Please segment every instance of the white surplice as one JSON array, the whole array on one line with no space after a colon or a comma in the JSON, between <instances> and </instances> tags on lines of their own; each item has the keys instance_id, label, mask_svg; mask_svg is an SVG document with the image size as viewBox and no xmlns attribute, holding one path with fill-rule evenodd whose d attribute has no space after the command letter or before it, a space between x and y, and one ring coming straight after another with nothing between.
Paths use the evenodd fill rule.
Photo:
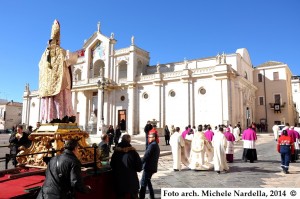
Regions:
<instances>
[{"instance_id":1,"label":"white surplice","mask_svg":"<svg viewBox=\"0 0 300 199\"><path fill-rule=\"evenodd\" d=\"M181 170L181 150L183 149L184 145L184 140L179 132L175 132L175 133L171 135L170 140L170 145L172 150L173 162L173 169L176 169Z\"/></svg>"},{"instance_id":2,"label":"white surplice","mask_svg":"<svg viewBox=\"0 0 300 199\"><path fill-rule=\"evenodd\" d=\"M216 171L220 171L227 170L229 169L226 158L226 154L225 152L227 144L227 140L223 133L218 131L216 131L212 141L212 144L214 148L214 169Z\"/></svg>"},{"instance_id":3,"label":"white surplice","mask_svg":"<svg viewBox=\"0 0 300 199\"><path fill-rule=\"evenodd\" d=\"M203 132L196 132L192 141L191 148L190 157L190 161L189 168L195 170L208 170L213 168L213 165L207 160L211 160L213 155L213 151L212 147L210 143L206 138Z\"/></svg>"},{"instance_id":4,"label":"white surplice","mask_svg":"<svg viewBox=\"0 0 300 199\"><path fill-rule=\"evenodd\" d=\"M237 127L233 129L233 134L235 138L235 140L237 143L240 139L240 129Z\"/></svg>"}]
</instances>

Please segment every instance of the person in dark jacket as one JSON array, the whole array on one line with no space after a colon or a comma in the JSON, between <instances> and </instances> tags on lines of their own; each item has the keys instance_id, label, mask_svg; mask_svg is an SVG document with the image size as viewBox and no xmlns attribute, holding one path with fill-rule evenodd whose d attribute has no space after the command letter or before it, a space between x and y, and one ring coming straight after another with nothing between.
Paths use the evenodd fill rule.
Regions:
<instances>
[{"instance_id":1,"label":"person in dark jacket","mask_svg":"<svg viewBox=\"0 0 300 199\"><path fill-rule=\"evenodd\" d=\"M101 151L101 160L108 160L109 158L110 149L109 144L109 136L107 134L103 134L101 137L101 141L102 140L98 145L98 146Z\"/></svg>"},{"instance_id":2,"label":"person in dark jacket","mask_svg":"<svg viewBox=\"0 0 300 199\"><path fill-rule=\"evenodd\" d=\"M149 144L142 159L143 167L143 172L141 180L141 186L139 194L140 199L144 199L145 198L146 188L147 186L150 193L150 199L154 199L154 191L152 186L151 179L152 175L157 172L159 155L160 153L160 149L158 144L156 141L157 134L149 134L148 136L148 140Z\"/></svg>"},{"instance_id":3,"label":"person in dark jacket","mask_svg":"<svg viewBox=\"0 0 300 199\"><path fill-rule=\"evenodd\" d=\"M288 168L289 170L290 157L294 152L294 143L293 139L289 136L287 130L283 130L281 135L278 139L277 150L281 155L281 166L283 170L284 173L287 174L289 173Z\"/></svg>"},{"instance_id":4,"label":"person in dark jacket","mask_svg":"<svg viewBox=\"0 0 300 199\"><path fill-rule=\"evenodd\" d=\"M81 174L81 164L79 160L76 156L78 152L79 144L78 146L78 141L74 139L71 139L65 142L65 147L64 151L61 155L51 158L46 171L46 178L37 198L38 199L66 199L75 198L75 190L82 193L86 193L90 192L91 188L90 186L84 185Z\"/></svg>"},{"instance_id":5,"label":"person in dark jacket","mask_svg":"<svg viewBox=\"0 0 300 199\"><path fill-rule=\"evenodd\" d=\"M112 155L110 164L113 172L114 182L114 188L118 199L125 198L130 195L131 199L138 199L139 183L137 172L142 171L142 162L140 157L135 148L130 145L131 138L129 134L124 134L120 143L115 148L113 155Z\"/></svg>"},{"instance_id":6,"label":"person in dark jacket","mask_svg":"<svg viewBox=\"0 0 300 199\"><path fill-rule=\"evenodd\" d=\"M147 123L144 128L145 135L146 141L146 150L148 146L148 136L149 132L153 127L151 123L151 121L147 121Z\"/></svg>"},{"instance_id":7,"label":"person in dark jacket","mask_svg":"<svg viewBox=\"0 0 300 199\"><path fill-rule=\"evenodd\" d=\"M113 143L114 134L114 130L112 125L110 125L106 133L109 137L109 146L110 148Z\"/></svg>"},{"instance_id":8,"label":"person in dark jacket","mask_svg":"<svg viewBox=\"0 0 300 199\"><path fill-rule=\"evenodd\" d=\"M170 132L167 125L166 124L164 131L164 133L166 145L171 145L169 144L170 138Z\"/></svg>"},{"instance_id":9,"label":"person in dark jacket","mask_svg":"<svg viewBox=\"0 0 300 199\"><path fill-rule=\"evenodd\" d=\"M116 147L118 143L121 136L121 130L119 125L117 125L115 131L114 137L114 141L115 147Z\"/></svg>"},{"instance_id":10,"label":"person in dark jacket","mask_svg":"<svg viewBox=\"0 0 300 199\"><path fill-rule=\"evenodd\" d=\"M22 125L18 125L17 127L17 131L12 133L9 139L10 147L10 153L13 157L13 165L16 165L17 163L15 156L16 155L20 152L20 147L23 146L26 148L30 147L31 142L28 137L29 136L27 133L23 132L23 127Z\"/></svg>"}]
</instances>

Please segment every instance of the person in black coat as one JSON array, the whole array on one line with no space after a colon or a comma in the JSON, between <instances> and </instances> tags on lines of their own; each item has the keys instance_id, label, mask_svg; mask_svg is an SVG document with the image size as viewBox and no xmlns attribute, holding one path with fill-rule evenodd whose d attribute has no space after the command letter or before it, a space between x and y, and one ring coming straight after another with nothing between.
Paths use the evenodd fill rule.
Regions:
<instances>
[{"instance_id":1,"label":"person in black coat","mask_svg":"<svg viewBox=\"0 0 300 199\"><path fill-rule=\"evenodd\" d=\"M164 131L164 133L166 145L171 145L169 144L170 138L170 132L167 125L166 124Z\"/></svg>"},{"instance_id":2,"label":"person in black coat","mask_svg":"<svg viewBox=\"0 0 300 199\"><path fill-rule=\"evenodd\" d=\"M114 137L114 141L115 147L116 147L118 143L121 136L121 130L119 125L117 125L115 131Z\"/></svg>"},{"instance_id":3,"label":"person in black coat","mask_svg":"<svg viewBox=\"0 0 300 199\"><path fill-rule=\"evenodd\" d=\"M154 199L154 191L152 186L151 179L152 175L157 172L159 155L160 153L160 149L158 143L156 142L156 138L157 134L149 134L148 136L148 140L149 144L142 159L143 167L143 172L141 182L141 186L139 194L140 199L144 199L145 198L146 188L147 186L150 193L150 199Z\"/></svg>"},{"instance_id":4,"label":"person in black coat","mask_svg":"<svg viewBox=\"0 0 300 199\"><path fill-rule=\"evenodd\" d=\"M72 139L65 142L65 147L64 151L61 155L51 158L46 171L46 178L37 198L38 199L66 199L75 198L75 191L78 191L82 193L86 193L90 192L91 188L90 186L84 185L81 174L81 164L79 160L76 156L78 152L79 145L77 140Z\"/></svg>"},{"instance_id":5,"label":"person in black coat","mask_svg":"<svg viewBox=\"0 0 300 199\"><path fill-rule=\"evenodd\" d=\"M101 137L101 141L102 140L98 145L99 148L101 152L101 160L108 160L109 158L110 149L109 144L109 138L107 134L103 134Z\"/></svg>"},{"instance_id":6,"label":"person in black coat","mask_svg":"<svg viewBox=\"0 0 300 199\"><path fill-rule=\"evenodd\" d=\"M109 146L110 148L113 143L114 135L114 130L112 125L110 125L106 133L109 137Z\"/></svg>"},{"instance_id":7,"label":"person in black coat","mask_svg":"<svg viewBox=\"0 0 300 199\"><path fill-rule=\"evenodd\" d=\"M131 199L138 199L139 183L137 172L142 171L142 162L140 157L135 148L130 145L131 138L129 134L124 134L121 141L115 148L113 155L112 155L110 164L112 169L114 180L114 188L118 199L126 198L129 193Z\"/></svg>"},{"instance_id":8,"label":"person in black coat","mask_svg":"<svg viewBox=\"0 0 300 199\"><path fill-rule=\"evenodd\" d=\"M30 147L31 142L28 137L29 136L27 133L23 132L23 127L22 125L18 125L17 127L17 131L12 133L9 139L10 147L10 153L13 157L13 165L17 166L16 165L17 163L15 155L16 156L20 151L20 147L23 146L26 148Z\"/></svg>"}]
</instances>

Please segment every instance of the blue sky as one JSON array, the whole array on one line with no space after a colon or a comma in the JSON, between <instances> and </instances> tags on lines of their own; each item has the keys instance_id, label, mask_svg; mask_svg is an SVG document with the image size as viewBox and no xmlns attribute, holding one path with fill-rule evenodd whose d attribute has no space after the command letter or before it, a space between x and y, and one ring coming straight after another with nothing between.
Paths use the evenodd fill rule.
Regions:
<instances>
[{"instance_id":1,"label":"blue sky","mask_svg":"<svg viewBox=\"0 0 300 199\"><path fill-rule=\"evenodd\" d=\"M65 0L53 0L49 1L33 0L27 1L15 0L1 1L0 14L1 27L0 32L0 98L21 102L25 84L29 83L31 90L38 90L38 63L50 36L52 24L55 18L61 22L61 47L74 51L82 48L84 40L89 38L97 29L97 22L101 21L101 32L108 37L113 32L117 40L116 49L127 47L131 44L131 36L134 35L136 45L150 53L150 64L165 63L201 58L215 56L218 52L233 53L239 48L247 48L254 66L271 60L287 63L294 75L300 75L299 59L300 55L300 0L253 0L249 1L233 0L137 0L87 0L83 1Z\"/></svg>"}]
</instances>

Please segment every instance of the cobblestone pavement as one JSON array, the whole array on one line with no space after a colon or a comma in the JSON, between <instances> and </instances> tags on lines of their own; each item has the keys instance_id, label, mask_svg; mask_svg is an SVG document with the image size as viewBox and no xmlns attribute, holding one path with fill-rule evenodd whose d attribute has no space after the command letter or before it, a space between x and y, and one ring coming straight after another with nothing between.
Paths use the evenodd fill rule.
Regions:
<instances>
[{"instance_id":1,"label":"cobblestone pavement","mask_svg":"<svg viewBox=\"0 0 300 199\"><path fill-rule=\"evenodd\" d=\"M156 198L160 198L160 192L161 188L236 188L274 188L278 187L283 188L300 188L300 159L295 163L290 163L290 174L285 174L281 171L280 164L280 156L276 149L276 143L273 138L272 134L265 133L263 134L258 134L257 149L258 161L254 163L244 162L241 160L243 148L242 147L242 141L235 144L234 163L229 163L230 171L227 173L222 173L219 175L213 171L193 171L182 165L182 171L174 172L172 168L172 157L170 147L165 145L165 141L163 137L160 137L160 142L161 156L159 160L159 165L158 172L152 176L152 183L155 190L155 194ZM132 136L132 144L137 150L140 155L143 156L145 147L145 139L144 134ZM0 134L0 145L8 144L7 143L9 136ZM4 157L6 153L10 151L6 148L2 148L0 151L0 157ZM4 169L4 163L0 163L0 170ZM141 178L142 172L138 173L140 179ZM13 167L10 163L8 167Z\"/></svg>"},{"instance_id":2,"label":"cobblestone pavement","mask_svg":"<svg viewBox=\"0 0 300 199\"><path fill-rule=\"evenodd\" d=\"M160 198L160 189L163 188L233 188L237 187L240 188L274 188L278 187L283 188L300 188L300 159L295 163L290 163L290 174L284 174L281 169L280 164L280 156L276 149L276 143L273 138L272 134L263 133L258 135L257 147L258 161L254 163L244 162L241 160L243 148L242 145L242 141L238 142L235 146L234 163L229 163L230 171L227 173L222 173L219 175L213 171L193 171L182 165L183 170L175 173L172 168L172 157L169 146L165 146L164 140L162 138L160 145L162 152L162 154L159 160L159 164L158 173L154 174L152 178L152 183L155 190L155 194L157 198ZM137 136L133 136L132 141L133 146L137 148L139 152L145 147L139 143L145 138L139 135ZM142 172L138 174L140 179Z\"/></svg>"}]
</instances>

